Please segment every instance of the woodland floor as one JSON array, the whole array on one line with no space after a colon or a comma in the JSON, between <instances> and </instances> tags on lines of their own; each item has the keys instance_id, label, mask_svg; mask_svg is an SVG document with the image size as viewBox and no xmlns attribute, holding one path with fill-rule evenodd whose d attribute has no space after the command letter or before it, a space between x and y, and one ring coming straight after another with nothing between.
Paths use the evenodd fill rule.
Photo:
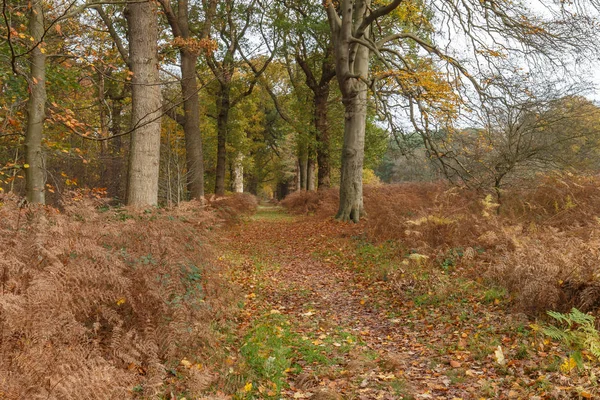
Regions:
<instances>
[{"instance_id":1,"label":"woodland floor","mask_svg":"<svg viewBox=\"0 0 600 400\"><path fill-rule=\"evenodd\" d=\"M263 206L248 220L227 230L227 246L223 248L219 260L229 270L230 279L242 287L245 297L237 332L232 333L232 348L229 371L230 379L238 378L236 398L387 399L574 398L591 398L596 383L564 369L564 353L557 345L544 338L524 315L510 312L509 298L503 290L488 286L478 278L468 278L451 268L419 272L414 266L405 273L413 277L400 284L386 280L386 271L392 263L399 269L406 256L394 243L372 244L365 240L360 225L337 223L331 219L320 221L312 217L295 217L284 213L280 208ZM431 282L431 290L418 290L424 282ZM505 359L499 360L498 345Z\"/></svg>"}]
</instances>

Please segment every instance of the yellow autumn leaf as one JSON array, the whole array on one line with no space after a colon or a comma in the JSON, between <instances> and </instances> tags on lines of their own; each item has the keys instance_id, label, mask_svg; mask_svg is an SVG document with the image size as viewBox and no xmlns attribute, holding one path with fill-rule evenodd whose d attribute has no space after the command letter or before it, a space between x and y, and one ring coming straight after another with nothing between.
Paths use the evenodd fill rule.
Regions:
<instances>
[{"instance_id":1,"label":"yellow autumn leaf","mask_svg":"<svg viewBox=\"0 0 600 400\"><path fill-rule=\"evenodd\" d=\"M498 346L494 353L496 361L499 365L505 365L506 363L505 357L501 346Z\"/></svg>"},{"instance_id":2,"label":"yellow autumn leaf","mask_svg":"<svg viewBox=\"0 0 600 400\"><path fill-rule=\"evenodd\" d=\"M127 300L123 297L124 298L119 298L116 302L117 305L119 306L125 303L126 301Z\"/></svg>"},{"instance_id":3,"label":"yellow autumn leaf","mask_svg":"<svg viewBox=\"0 0 600 400\"><path fill-rule=\"evenodd\" d=\"M575 360L571 355L569 358L564 360L563 364L560 366L560 370L564 373L568 373L572 371L577 365L577 364Z\"/></svg>"},{"instance_id":4,"label":"yellow autumn leaf","mask_svg":"<svg viewBox=\"0 0 600 400\"><path fill-rule=\"evenodd\" d=\"M247 382L244 387L243 390L247 393L251 391L253 387L252 382Z\"/></svg>"},{"instance_id":5,"label":"yellow autumn leaf","mask_svg":"<svg viewBox=\"0 0 600 400\"><path fill-rule=\"evenodd\" d=\"M193 365L192 364L187 358L183 358L180 362L180 364L188 368L189 368Z\"/></svg>"},{"instance_id":6,"label":"yellow autumn leaf","mask_svg":"<svg viewBox=\"0 0 600 400\"><path fill-rule=\"evenodd\" d=\"M537 332L538 331L542 328L538 325L534 323L530 324L529 326L532 330Z\"/></svg>"},{"instance_id":7,"label":"yellow autumn leaf","mask_svg":"<svg viewBox=\"0 0 600 400\"><path fill-rule=\"evenodd\" d=\"M23 167L25 169L29 168L31 166L28 164L24 164Z\"/></svg>"}]
</instances>

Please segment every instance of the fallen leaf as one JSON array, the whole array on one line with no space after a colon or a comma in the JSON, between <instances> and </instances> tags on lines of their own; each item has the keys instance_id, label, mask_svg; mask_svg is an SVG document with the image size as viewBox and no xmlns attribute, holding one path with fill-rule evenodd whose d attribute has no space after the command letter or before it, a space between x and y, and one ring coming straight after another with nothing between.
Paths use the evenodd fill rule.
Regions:
<instances>
[{"instance_id":1,"label":"fallen leaf","mask_svg":"<svg viewBox=\"0 0 600 400\"><path fill-rule=\"evenodd\" d=\"M189 368L193 365L192 364L187 358L183 358L180 362L180 364L188 368Z\"/></svg>"},{"instance_id":2,"label":"fallen leaf","mask_svg":"<svg viewBox=\"0 0 600 400\"><path fill-rule=\"evenodd\" d=\"M495 354L496 362L500 365L502 366L506 364L506 362L501 346L499 345L495 351L494 354Z\"/></svg>"}]
</instances>

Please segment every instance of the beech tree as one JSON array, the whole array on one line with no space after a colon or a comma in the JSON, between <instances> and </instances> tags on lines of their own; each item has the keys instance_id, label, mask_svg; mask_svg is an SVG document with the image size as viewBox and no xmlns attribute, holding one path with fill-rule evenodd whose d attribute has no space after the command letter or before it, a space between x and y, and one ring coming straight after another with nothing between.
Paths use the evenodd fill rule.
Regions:
<instances>
[{"instance_id":1,"label":"beech tree","mask_svg":"<svg viewBox=\"0 0 600 400\"><path fill-rule=\"evenodd\" d=\"M501 61L511 55L519 55L524 63L531 61L532 65L543 60L560 63L560 58L576 49L582 49L596 34L587 16L573 12L551 12L549 17L537 15L520 2L505 2L470 0L457 3L453 1L371 0L342 0L338 3L330 0L325 3L331 32L336 63L336 73L345 109L345 126L340 187L340 203L336 219L358 222L364 211L362 195L362 172L364 149L364 140L369 88L376 89L383 83L395 84L396 94L407 100L403 107L413 121L424 120L427 125L435 116L431 109L447 108L449 103L437 108L434 90L446 87L443 92L449 96L468 87L472 90L471 95L488 96L493 94L492 88L501 86L503 73ZM443 37L459 37L478 63L470 63L451 53L440 37L436 37L433 22L438 22L443 30ZM423 65L423 61L431 66L427 69L431 78L422 83L417 72ZM371 57L375 57L383 69L373 74ZM552 1L543 2L552 11Z\"/></svg>"},{"instance_id":2,"label":"beech tree","mask_svg":"<svg viewBox=\"0 0 600 400\"><path fill-rule=\"evenodd\" d=\"M159 35L156 4L150 1L128 3L125 13L128 26L129 54L128 58L129 68L132 74L132 95L131 140L127 194L127 203L134 206L156 205L158 201L158 192L162 101L158 62L158 39Z\"/></svg>"},{"instance_id":3,"label":"beech tree","mask_svg":"<svg viewBox=\"0 0 600 400\"><path fill-rule=\"evenodd\" d=\"M183 128L185 136L186 152L186 162L188 178L188 191L191 199L202 199L204 195L204 165L202 145L202 138L200 129L199 90L196 75L197 62L201 51L206 50L210 51L211 43L208 38L212 20L216 9L217 0L204 1L205 14L203 26L200 32L193 32L190 26L190 13L188 0L177 0L175 9L173 9L171 0L159 0L174 37L174 43L179 49L181 77L181 91L184 115L180 115L173 110L167 114L175 119Z\"/></svg>"},{"instance_id":4,"label":"beech tree","mask_svg":"<svg viewBox=\"0 0 600 400\"><path fill-rule=\"evenodd\" d=\"M253 18L253 13L258 11L255 7L255 0L247 3L230 0L220 2L213 27L219 41L218 48L215 52L206 53L206 61L217 82L215 97L217 113L217 156L215 186L215 195L222 196L225 192L225 180L226 172L228 127L230 111L243 99L251 94L260 76L266 69L275 54L270 55L268 59L255 58L251 60L242 54L242 46ZM246 90L234 92L234 76L241 65L238 56L245 60L254 74L247 83ZM263 62L260 67L255 64L258 60Z\"/></svg>"},{"instance_id":5,"label":"beech tree","mask_svg":"<svg viewBox=\"0 0 600 400\"><path fill-rule=\"evenodd\" d=\"M293 62L303 73L305 86L309 89L311 98L312 129L313 137L307 140L308 144L299 158L300 168L300 187L309 190L314 189L313 171L315 160L317 167L317 187L321 189L329 188L331 184L330 175L331 171L330 132L327 116L329 99L331 91L330 83L335 77L335 66L333 56L333 48L327 24L322 17L322 7L308 2L289 0L282 3L283 9L278 11L280 15L277 22L283 32L283 42L280 50L285 56L289 77L296 91L300 91L295 84L297 78ZM316 152L316 161L314 156Z\"/></svg>"},{"instance_id":6,"label":"beech tree","mask_svg":"<svg viewBox=\"0 0 600 400\"><path fill-rule=\"evenodd\" d=\"M45 118L46 86L45 70L46 66L46 56L42 47L43 37L45 32L43 4L42 0L32 1L29 11L29 30L35 46L30 49L30 73L27 80L30 94L27 104L27 110L28 120L25 138L26 194L28 202L33 203L45 204L45 194L46 174L45 157L42 148L43 126Z\"/></svg>"}]
</instances>

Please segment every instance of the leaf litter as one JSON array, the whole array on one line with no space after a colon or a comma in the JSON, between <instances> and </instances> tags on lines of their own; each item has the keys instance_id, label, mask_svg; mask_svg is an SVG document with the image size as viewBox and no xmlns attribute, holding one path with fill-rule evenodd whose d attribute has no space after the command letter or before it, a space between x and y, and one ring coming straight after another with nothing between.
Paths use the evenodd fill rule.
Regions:
<instances>
[{"instance_id":1,"label":"leaf litter","mask_svg":"<svg viewBox=\"0 0 600 400\"><path fill-rule=\"evenodd\" d=\"M268 318L277 318L276 335L291 335L287 363L279 375L254 371L243 354L234 356L238 363L230 371L248 379L229 389L233 398L354 399L512 399L591 398L599 393L596 387L594 371L560 370L567 353L561 347L532 329L525 315L510 313L510 299L496 298L487 302L487 288L479 282L456 273L424 274L424 281L431 281L431 290L419 292L412 285L388 281L385 276L370 276L368 272L380 262L395 263L400 268L407 268L406 255L385 253L387 244L380 245L384 257L361 257L362 226L339 223L331 219L324 220L308 217L290 217L273 208L267 218L255 217L228 230L228 243L219 262L229 271L230 277L246 294L239 322L238 354L247 345L244 338ZM271 349L263 348L254 354L265 366L278 357ZM445 280L442 293L437 292L436 280Z\"/></svg>"}]
</instances>

